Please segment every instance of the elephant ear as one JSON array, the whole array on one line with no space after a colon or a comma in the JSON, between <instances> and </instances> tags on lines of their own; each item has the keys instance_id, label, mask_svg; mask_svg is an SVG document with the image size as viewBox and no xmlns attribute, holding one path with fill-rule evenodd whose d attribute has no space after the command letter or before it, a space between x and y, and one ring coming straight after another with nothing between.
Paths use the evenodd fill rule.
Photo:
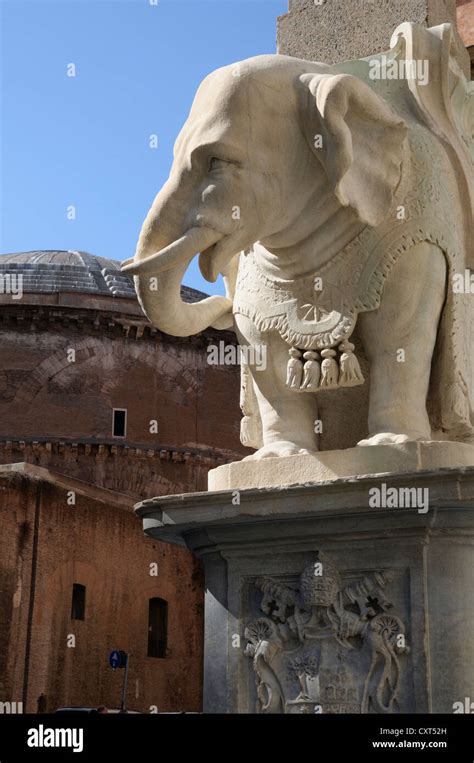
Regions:
<instances>
[{"instance_id":1,"label":"elephant ear","mask_svg":"<svg viewBox=\"0 0 474 763\"><path fill-rule=\"evenodd\" d=\"M303 128L312 149L322 163L334 192L342 205L353 207L361 220L371 226L379 225L387 215L393 201L394 192L400 180L403 145L407 131L406 123L393 111L389 105L358 78L347 74L304 74L299 78L304 87L302 106ZM316 140L317 135L321 135L322 141Z\"/></svg>"}]
</instances>

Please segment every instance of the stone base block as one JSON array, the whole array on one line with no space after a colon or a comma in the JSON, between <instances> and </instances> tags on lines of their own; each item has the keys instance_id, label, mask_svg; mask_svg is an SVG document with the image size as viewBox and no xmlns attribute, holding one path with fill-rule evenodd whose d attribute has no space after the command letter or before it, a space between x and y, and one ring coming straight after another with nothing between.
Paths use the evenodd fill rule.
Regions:
<instances>
[{"instance_id":1,"label":"stone base block","mask_svg":"<svg viewBox=\"0 0 474 763\"><path fill-rule=\"evenodd\" d=\"M218 490L273 487L280 485L302 484L316 482L321 482L363 474L367 475L409 472L451 467L474 466L474 446L469 444L444 441L429 441L389 445L365 446L333 451L322 451L312 455L248 460L226 464L211 470L208 475L208 490Z\"/></svg>"},{"instance_id":2,"label":"stone base block","mask_svg":"<svg viewBox=\"0 0 474 763\"><path fill-rule=\"evenodd\" d=\"M452 713L474 695L474 589L472 585L474 518L474 467L344 479L318 484L168 496L145 501L136 508L148 536L185 545L204 561L206 581L204 690L204 711L214 713ZM430 497L425 511L401 501L396 508L368 500L374 489L383 495L382 485L396 494L409 487Z\"/></svg>"}]
</instances>

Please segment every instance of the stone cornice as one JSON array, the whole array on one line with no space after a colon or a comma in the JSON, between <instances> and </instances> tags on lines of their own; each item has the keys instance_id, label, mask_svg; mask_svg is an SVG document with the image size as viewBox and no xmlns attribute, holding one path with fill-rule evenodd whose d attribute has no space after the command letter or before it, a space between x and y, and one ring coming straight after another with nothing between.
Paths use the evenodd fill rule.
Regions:
<instances>
[{"instance_id":1,"label":"stone cornice","mask_svg":"<svg viewBox=\"0 0 474 763\"><path fill-rule=\"evenodd\" d=\"M34 453L44 452L57 455L84 455L99 459L111 456L118 456L130 458L147 458L178 463L196 462L205 466L209 465L214 466L239 459L239 455L212 449L186 448L161 444L153 447L147 444L122 441L100 440L88 438L7 437L3 435L0 439L0 451L23 452L30 450Z\"/></svg>"},{"instance_id":2,"label":"stone cornice","mask_svg":"<svg viewBox=\"0 0 474 763\"><path fill-rule=\"evenodd\" d=\"M474 540L474 467L460 467L404 473L376 475L336 479L318 483L299 484L274 488L253 488L195 493L191 495L167 495L143 500L135 506L135 512L142 521L145 533L154 538L190 548L201 556L216 546L232 548L237 544L247 542L256 550L260 541L268 543L271 536L275 535L275 542L289 546L296 536L309 538L315 526L319 538L324 534L334 535L360 533L363 522L367 536L384 539L388 530L399 527L403 533L414 533L425 542L428 535L439 534L442 538L463 532L463 538ZM415 487L429 490L429 512L421 513L412 508L382 508L369 506L369 489L379 487L382 482L391 487Z\"/></svg>"},{"instance_id":3,"label":"stone cornice","mask_svg":"<svg viewBox=\"0 0 474 763\"><path fill-rule=\"evenodd\" d=\"M0 299L0 330L29 329L34 326L36 330L66 329L70 328L88 335L101 334L120 336L126 339L145 339L176 344L189 344L206 345L216 337L230 344L237 344L236 335L231 331L221 331L209 328L197 335L188 337L173 337L162 333L151 324L132 301L122 300L118 303L111 300L101 299L106 305L83 307L84 297L81 305L49 304L41 303L35 304L13 303L11 299L6 302ZM127 302L131 302L129 307L134 309L127 310Z\"/></svg>"}]
</instances>

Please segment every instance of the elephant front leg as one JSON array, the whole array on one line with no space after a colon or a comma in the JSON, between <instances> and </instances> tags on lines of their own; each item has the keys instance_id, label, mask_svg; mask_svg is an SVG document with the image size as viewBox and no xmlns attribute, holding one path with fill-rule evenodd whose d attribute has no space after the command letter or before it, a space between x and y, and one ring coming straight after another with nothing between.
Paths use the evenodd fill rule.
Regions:
<instances>
[{"instance_id":1,"label":"elephant front leg","mask_svg":"<svg viewBox=\"0 0 474 763\"><path fill-rule=\"evenodd\" d=\"M308 393L300 393L286 387L288 358L288 347L276 332L269 332L263 335L257 330L252 322L244 316L236 315L236 321L240 346L252 348L253 352L248 354L259 359L259 363L249 363L262 426L262 436L263 446L248 459L283 456L312 452L318 449L314 425L317 414L315 395Z\"/></svg>"},{"instance_id":2,"label":"elephant front leg","mask_svg":"<svg viewBox=\"0 0 474 763\"><path fill-rule=\"evenodd\" d=\"M369 437L358 445L369 445L395 443L413 440L430 440L431 429L426 406L432 359L440 317L445 298L447 268L444 255L439 248L426 241L415 246L403 255L393 269L385 285L379 310L359 315L360 334L370 362Z\"/></svg>"}]
</instances>

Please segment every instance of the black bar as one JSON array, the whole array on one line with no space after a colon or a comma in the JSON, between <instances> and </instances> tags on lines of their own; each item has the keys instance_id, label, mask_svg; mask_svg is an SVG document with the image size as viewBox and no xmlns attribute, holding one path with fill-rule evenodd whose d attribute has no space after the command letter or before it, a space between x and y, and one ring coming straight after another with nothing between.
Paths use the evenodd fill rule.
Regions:
<instances>
[{"instance_id":1,"label":"black bar","mask_svg":"<svg viewBox=\"0 0 474 763\"><path fill-rule=\"evenodd\" d=\"M225 761L229 752L233 758L238 750L253 758L256 752L301 755L311 760L339 759L347 754L347 760L363 759L388 760L406 759L409 752L419 761L446 761L458 763L472 763L474 727L472 715L220 715L183 713L94 715L85 713L62 715L0 715L0 763L26 763L30 761L96 761L162 759L163 755L179 757L189 749L189 755ZM39 727L43 727L43 743L49 740L50 730L62 729L71 731L70 737L64 734L64 739L77 747L79 751L73 753L73 748L29 747L27 741ZM82 750L79 750L82 732Z\"/></svg>"}]
</instances>

